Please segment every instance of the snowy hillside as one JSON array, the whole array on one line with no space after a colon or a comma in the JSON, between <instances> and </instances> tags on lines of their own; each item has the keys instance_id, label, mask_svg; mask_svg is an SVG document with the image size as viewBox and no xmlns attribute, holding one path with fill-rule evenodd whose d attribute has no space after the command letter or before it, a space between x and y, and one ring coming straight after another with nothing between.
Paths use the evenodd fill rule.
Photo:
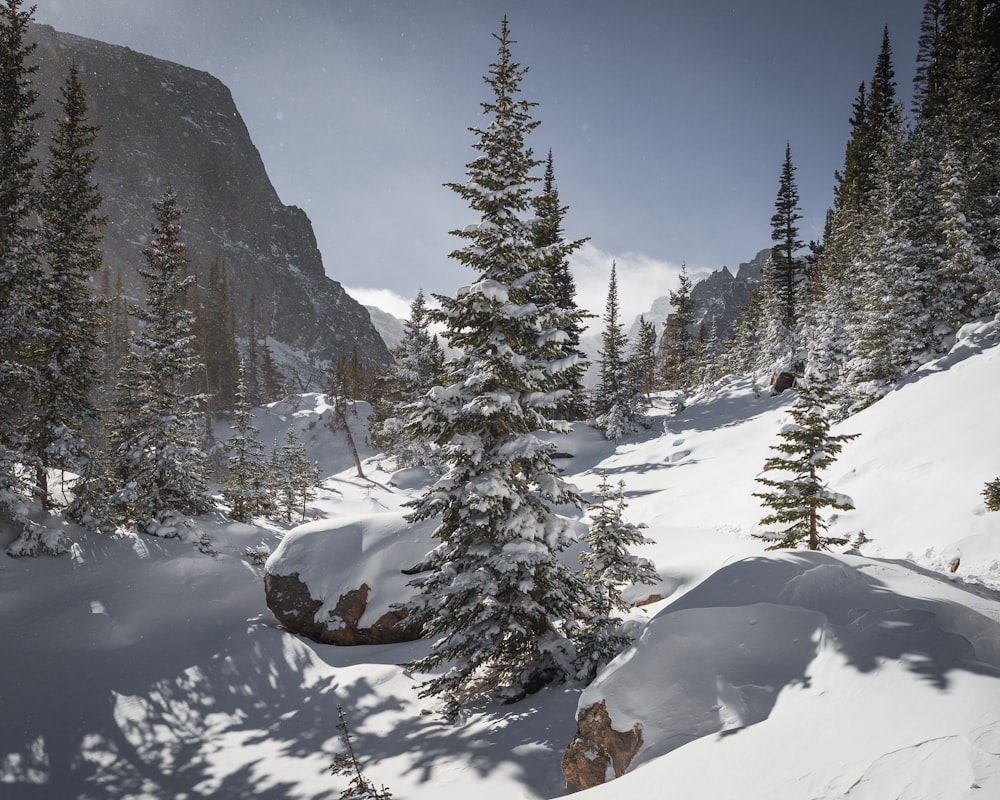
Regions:
<instances>
[{"instance_id":1,"label":"snowy hillside","mask_svg":"<svg viewBox=\"0 0 1000 800\"><path fill-rule=\"evenodd\" d=\"M733 381L671 418L662 398L651 430L614 445L582 425L558 445L572 480L590 497L604 475L626 481L629 520L648 523L653 544L640 554L654 559L663 581L632 596L660 593L664 599L631 612L637 640L588 687L556 685L512 706L481 706L449 725L413 690L419 679L396 666L426 653L428 642L342 648L314 644L279 629L265 606L261 566L244 555L247 548L267 547L274 561L293 558L303 579L337 592L363 580L372 586L372 614L408 591L399 570L430 546L430 526L407 527L402 504L422 490L420 474L396 474L372 450L364 450L366 479L358 478L322 395L308 395L262 410L255 421L268 443L292 423L328 479L300 527L236 525L221 516L197 519L186 541L88 536L72 529L73 554L59 559L0 559L0 664L0 798L334 798L346 784L327 770L338 750L337 704L347 712L364 772L399 798L551 798L568 793L559 760L574 735L576 710L603 700L618 731L642 725L643 744L625 776L582 793L587 798L683 796L686 800L743 800L989 798L1000 796L1000 513L987 513L979 493L1000 471L1000 419L993 410L1000 367L1000 327L992 323L964 328L952 354L926 367L879 403L838 426L838 432L858 433L828 474L832 488L852 496L858 508L833 521L832 532L852 537L861 529L872 541L858 553L765 552L759 533L758 475L794 398L755 393L751 380Z\"/></svg>"}]
</instances>

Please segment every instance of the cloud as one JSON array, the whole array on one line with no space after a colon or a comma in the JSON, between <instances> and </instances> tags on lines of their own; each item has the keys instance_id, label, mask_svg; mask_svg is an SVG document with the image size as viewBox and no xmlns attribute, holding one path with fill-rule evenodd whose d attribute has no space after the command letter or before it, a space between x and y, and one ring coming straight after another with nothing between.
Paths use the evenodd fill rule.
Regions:
<instances>
[{"instance_id":1,"label":"cloud","mask_svg":"<svg viewBox=\"0 0 1000 800\"><path fill-rule=\"evenodd\" d=\"M603 251L588 242L570 257L570 266L577 288L577 305L599 316L590 321L590 329L600 331L603 325L602 319L605 309L612 261L616 263L620 316L627 331L637 316L650 310L653 301L677 289L681 264L657 259L641 253L627 252L616 254ZM689 274L696 277L689 266Z\"/></svg>"},{"instance_id":2,"label":"cloud","mask_svg":"<svg viewBox=\"0 0 1000 800\"><path fill-rule=\"evenodd\" d=\"M392 290L388 289L357 287L345 287L344 288L348 295L364 306L374 306L404 321L410 318L410 307L412 303L412 298L406 298Z\"/></svg>"}]
</instances>

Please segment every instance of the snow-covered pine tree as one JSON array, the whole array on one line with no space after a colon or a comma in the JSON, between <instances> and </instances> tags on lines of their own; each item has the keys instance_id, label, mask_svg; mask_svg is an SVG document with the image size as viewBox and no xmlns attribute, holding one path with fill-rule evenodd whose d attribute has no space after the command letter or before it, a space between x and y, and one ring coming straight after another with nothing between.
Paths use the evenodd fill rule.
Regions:
<instances>
[{"instance_id":1,"label":"snow-covered pine tree","mask_svg":"<svg viewBox=\"0 0 1000 800\"><path fill-rule=\"evenodd\" d=\"M31 77L38 67L27 62L35 46L27 42L28 28L34 10L21 11L22 0L4 0L0 6L0 514L11 522L23 534L7 551L12 555L25 555L38 552L37 535L32 529L25 500L25 470L33 466L21 432L31 403L32 371L26 352L29 341L41 333L37 301L41 293L41 270L37 254L37 238L34 222L36 207L32 185L38 164L32 152L38 138L35 125L41 114L33 108L38 94L31 86ZM54 541L50 550L61 551L61 545Z\"/></svg>"},{"instance_id":2,"label":"snow-covered pine tree","mask_svg":"<svg viewBox=\"0 0 1000 800\"><path fill-rule=\"evenodd\" d=\"M565 241L561 224L569 207L561 206L555 179L552 150L549 150L544 176L542 192L533 200L537 215L533 230L535 245L540 251L544 269L549 273L552 294L551 303L557 307L573 311L577 310L575 282L569 267L568 257L586 242L587 238L574 241ZM559 373L561 383L567 394L557 405L556 416L568 420L583 420L588 415L583 379L587 366L586 358L580 349L580 340L584 327L581 320L566 325L566 338L561 344L562 357L570 364Z\"/></svg>"},{"instance_id":3,"label":"snow-covered pine tree","mask_svg":"<svg viewBox=\"0 0 1000 800\"><path fill-rule=\"evenodd\" d=\"M633 373L640 393L645 396L647 402L656 385L657 341L656 327L654 322L646 320L641 314L638 321L639 329L633 352L630 358Z\"/></svg>"},{"instance_id":4,"label":"snow-covered pine tree","mask_svg":"<svg viewBox=\"0 0 1000 800\"><path fill-rule=\"evenodd\" d=\"M826 378L813 369L797 385L797 397L790 409L791 422L783 427L779 435L781 442L771 447L777 454L766 459L763 473L755 479L769 490L753 494L772 510L759 524L785 526L778 533L763 533L759 537L774 543L767 549L793 548L803 543L810 550L827 549L831 546L846 543L846 539L826 536L827 524L821 515L822 509L853 510L853 501L848 497L830 490L820 475L834 463L845 442L857 438L857 434L832 434L830 411L833 401L830 386ZM790 477L782 479L766 476L773 470L790 473Z\"/></svg>"},{"instance_id":5,"label":"snow-covered pine tree","mask_svg":"<svg viewBox=\"0 0 1000 800\"><path fill-rule=\"evenodd\" d=\"M62 109L52 134L49 160L41 176L41 202L40 250L48 269L43 279L40 309L43 333L32 341L31 359L35 365L32 412L25 431L36 466L36 494L46 507L52 502L47 481L49 469L69 469L78 473L84 470L90 457L84 436L98 416L91 397L101 376L102 331L103 317L100 300L91 289L92 280L102 265L100 230L107 220L98 213L103 199L91 176L97 157L93 150L97 128L87 122L87 99L75 64L69 70L59 103Z\"/></svg>"},{"instance_id":6,"label":"snow-covered pine tree","mask_svg":"<svg viewBox=\"0 0 1000 800\"><path fill-rule=\"evenodd\" d=\"M270 470L271 474L273 499L284 520L289 523L297 512L304 521L306 517L308 503L316 497L315 490L319 483L319 472L315 463L309 459L305 447L296 434L294 428L289 427L285 440L279 448L276 444L272 457Z\"/></svg>"},{"instance_id":7,"label":"snow-covered pine tree","mask_svg":"<svg viewBox=\"0 0 1000 800\"><path fill-rule=\"evenodd\" d=\"M187 394L185 390L199 365L193 347L192 314L184 308L184 296L193 277L184 279L185 246L180 239L182 215L175 194L169 186L154 206L155 218L150 243L144 251L145 265L138 270L148 283L145 305L131 310L142 324L120 373L115 405L117 424L111 431L109 474L115 488L109 500L120 523L136 525L140 531L162 536L179 536L176 526L179 517L202 512L212 507L207 488L206 461L201 445L202 423L198 408L202 396Z\"/></svg>"},{"instance_id":8,"label":"snow-covered pine tree","mask_svg":"<svg viewBox=\"0 0 1000 800\"><path fill-rule=\"evenodd\" d=\"M412 405L440 380L444 363L444 355L437 338L430 330L428 312L424 295L421 289L411 305L409 318L404 324L404 338L393 354L395 361L378 387L378 396L374 402L369 427L372 443L394 459L399 466L406 467L430 463L433 451L432 445L425 437L416 435L407 423L415 409Z\"/></svg>"},{"instance_id":9,"label":"snow-covered pine tree","mask_svg":"<svg viewBox=\"0 0 1000 800\"><path fill-rule=\"evenodd\" d=\"M596 427L604 432L608 439L618 441L646 424L646 403L636 365L627 352L628 341L620 318L616 266L613 261L609 283L608 294L604 318L605 326L602 336L602 349L599 356L600 368L600 380L594 396L593 407Z\"/></svg>"},{"instance_id":10,"label":"snow-covered pine tree","mask_svg":"<svg viewBox=\"0 0 1000 800\"><path fill-rule=\"evenodd\" d=\"M272 479L257 428L252 424L252 409L249 403L245 365L240 361L238 368L234 404L234 423L232 427L235 433L225 444L225 450L228 454L228 472L222 490L223 497L230 507L230 516L236 521L249 523L253 517L266 514L273 506L271 493Z\"/></svg>"},{"instance_id":11,"label":"snow-covered pine tree","mask_svg":"<svg viewBox=\"0 0 1000 800\"><path fill-rule=\"evenodd\" d=\"M692 294L693 284L687 272L686 264L682 264L677 290L668 292L673 311L665 319L663 332L658 347L657 358L661 381L666 388L683 391L691 387L694 382L694 376L697 372L697 343L693 330L695 323L695 312Z\"/></svg>"},{"instance_id":12,"label":"snow-covered pine tree","mask_svg":"<svg viewBox=\"0 0 1000 800\"><path fill-rule=\"evenodd\" d=\"M625 517L624 481L612 485L605 474L602 479L589 510L591 521L586 537L587 549L580 556L583 577L595 590L596 598L586 630L580 641L581 680L590 681L598 669L617 655L631 641L621 628L621 619L615 613L629 610L622 594L622 588L640 584L655 585L660 579L653 562L632 554L631 548L653 542L641 532L648 526L628 522Z\"/></svg>"},{"instance_id":13,"label":"snow-covered pine tree","mask_svg":"<svg viewBox=\"0 0 1000 800\"><path fill-rule=\"evenodd\" d=\"M949 147L939 165L935 207L938 212L939 227L936 238L938 245L938 277L932 311L933 317L944 322L951 333L971 318L979 297L987 292L987 261L980 248L978 239L971 224L967 183L958 155Z\"/></svg>"},{"instance_id":14,"label":"snow-covered pine tree","mask_svg":"<svg viewBox=\"0 0 1000 800\"><path fill-rule=\"evenodd\" d=\"M703 321L699 327L698 344L698 362L699 380L703 389L707 389L721 374L721 355L716 322L713 318L708 324Z\"/></svg>"},{"instance_id":15,"label":"snow-covered pine tree","mask_svg":"<svg viewBox=\"0 0 1000 800\"><path fill-rule=\"evenodd\" d=\"M467 166L467 182L450 185L480 217L479 222L453 233L468 244L450 255L477 273L476 281L452 297L438 296L441 306L433 317L446 325L445 338L461 354L445 365L445 379L422 399L423 411L413 422L418 434L431 437L440 448L439 461L448 471L413 504L409 520L440 519L434 535L441 543L426 556L413 583L420 591L410 605L412 622L435 642L430 653L408 665L421 674L441 670L423 683L420 694L443 697L448 714L482 696L512 701L576 672L572 634L593 593L558 556L573 540L571 524L557 513L556 506L583 504L575 489L564 481L552 459L555 446L538 435L541 431L565 431L566 425L549 418L564 393L559 378L566 327L578 321L579 315L552 304L549 276L542 268L529 219L531 170L538 165L524 139L539 124L530 118L532 104L518 97L524 70L513 58L507 18L502 20L498 57L485 79L494 96L482 105L487 124L472 129L478 154Z\"/></svg>"}]
</instances>

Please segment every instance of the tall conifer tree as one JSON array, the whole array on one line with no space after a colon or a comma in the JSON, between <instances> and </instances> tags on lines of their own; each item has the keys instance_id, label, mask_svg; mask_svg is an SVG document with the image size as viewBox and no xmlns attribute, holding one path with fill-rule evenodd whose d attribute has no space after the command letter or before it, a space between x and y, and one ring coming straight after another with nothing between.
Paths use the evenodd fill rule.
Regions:
<instances>
[{"instance_id":1,"label":"tall conifer tree","mask_svg":"<svg viewBox=\"0 0 1000 800\"><path fill-rule=\"evenodd\" d=\"M185 246L180 239L182 214L173 191L169 186L154 206L156 220L149 245L144 251L145 266L138 271L147 281L146 305L132 309L142 324L121 371L116 406L118 425L112 430L110 472L115 490L110 498L119 522L136 525L143 532L168 537L179 536L178 517L205 511L212 505L207 489L206 460L201 447L201 416L198 409L202 396L187 394L193 373L200 367L194 347L193 316L185 307L185 294L194 277L184 278L186 261Z\"/></svg>"},{"instance_id":2,"label":"tall conifer tree","mask_svg":"<svg viewBox=\"0 0 1000 800\"><path fill-rule=\"evenodd\" d=\"M775 212L771 219L773 248L771 259L773 266L773 282L772 291L777 301L777 309L780 321L789 332L796 330L805 288L805 262L795 256L804 247L803 242L799 238L798 221L802 218L799 209L799 195L794 176L795 168L792 161L790 145L787 143L775 205Z\"/></svg>"},{"instance_id":3,"label":"tall conifer tree","mask_svg":"<svg viewBox=\"0 0 1000 800\"><path fill-rule=\"evenodd\" d=\"M445 668L422 685L422 694L442 696L450 713L483 694L512 701L550 682L575 674L572 633L591 596L587 585L558 558L573 539L570 524L556 513L557 505L582 503L574 488L563 480L552 460L555 445L540 438L537 432L565 430L550 418L562 393L558 376L567 327L580 317L552 303L551 283L532 239L530 173L538 164L525 140L538 123L531 118L532 104L518 96L525 71L513 58L507 18L503 18L497 59L485 79L493 96L481 105L488 123L472 129L478 154L467 166L467 181L449 185L479 216L479 222L453 233L467 244L450 255L476 272L475 281L452 297L438 296L442 308L433 315L446 326L445 337L461 354L447 365L443 385L427 393L416 427L440 446L440 461L448 470L413 506L410 520L439 519L434 535L440 543L421 563L411 620L436 642L430 653L409 665L418 672Z\"/></svg>"},{"instance_id":4,"label":"tall conifer tree","mask_svg":"<svg viewBox=\"0 0 1000 800\"><path fill-rule=\"evenodd\" d=\"M568 208L561 205L555 179L552 150L547 158L542 191L534 200L537 217L534 227L534 243L539 250L543 268L548 272L552 292L551 303L556 307L573 312L577 311L575 282L569 267L568 257L588 239L567 242L563 234L562 223ZM559 372L566 395L557 405L557 416L569 420L585 419L587 412L583 376L586 370L586 358L580 349L580 338L584 328L581 321L568 323L565 330L566 338L561 344L561 353L570 365Z\"/></svg>"},{"instance_id":5,"label":"tall conifer tree","mask_svg":"<svg viewBox=\"0 0 1000 800\"><path fill-rule=\"evenodd\" d=\"M41 271L37 253L37 237L32 218L36 210L36 200L32 185L38 167L33 152L38 136L35 125L41 114L34 108L37 95L31 84L31 77L38 67L27 61L36 47L27 42L28 27L33 10L21 11L22 0L5 0L0 6L0 512L27 533L30 526L23 495L25 489L19 476L20 465L32 464L21 433L31 401L32 369L27 357L28 343L40 333L37 302L41 292ZM35 550L15 547L12 554L24 554Z\"/></svg>"},{"instance_id":6,"label":"tall conifer tree","mask_svg":"<svg viewBox=\"0 0 1000 800\"><path fill-rule=\"evenodd\" d=\"M91 289L92 279L102 266L100 230L106 219L99 214L102 197L91 175L97 159L93 149L98 128L87 123L87 102L76 65L69 70L60 101L62 113L57 120L50 147L50 157L42 176L40 246L47 268L40 300L43 333L34 343L32 359L36 364L34 400L28 435L36 466L36 489L43 503L49 503L47 470L54 468L81 470L88 456L84 438L85 430L98 416L91 398L101 375L102 325L100 302Z\"/></svg>"}]
</instances>

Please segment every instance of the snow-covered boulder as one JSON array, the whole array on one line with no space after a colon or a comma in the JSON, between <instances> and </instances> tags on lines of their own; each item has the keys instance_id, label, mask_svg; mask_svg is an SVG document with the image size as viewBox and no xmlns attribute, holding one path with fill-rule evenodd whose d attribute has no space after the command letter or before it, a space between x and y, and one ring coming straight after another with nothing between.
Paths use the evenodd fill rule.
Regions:
<instances>
[{"instance_id":1,"label":"snow-covered boulder","mask_svg":"<svg viewBox=\"0 0 1000 800\"><path fill-rule=\"evenodd\" d=\"M266 563L264 580L267 605L281 625L288 630L318 642L338 645L383 644L414 640L420 633L404 625L405 614L395 607L396 603L410 595L409 578L401 570L418 563L429 551L427 525L409 525L397 511L380 514L308 523L292 529Z\"/></svg>"},{"instance_id":2,"label":"snow-covered boulder","mask_svg":"<svg viewBox=\"0 0 1000 800\"><path fill-rule=\"evenodd\" d=\"M786 552L743 560L722 568L655 616L632 647L616 658L580 696L578 722L602 703L608 720L588 739L582 724L570 749L589 756L595 773L618 778L605 755L607 732L640 731L642 740L628 771L705 738L720 742L753 726L757 738L773 736L796 752L784 754L806 772L820 770L828 753L821 747L810 749L798 726L813 718L827 741L858 741L887 754L932 741L944 731L971 742L977 740L983 721L981 704L957 700L971 684L992 685L1000 671L1000 598L994 593L904 563L812 552ZM885 724L885 708L910 708L917 704L923 711L906 725ZM578 764L572 773L563 769L571 783L582 772ZM823 726L837 719L836 738Z\"/></svg>"}]
</instances>

